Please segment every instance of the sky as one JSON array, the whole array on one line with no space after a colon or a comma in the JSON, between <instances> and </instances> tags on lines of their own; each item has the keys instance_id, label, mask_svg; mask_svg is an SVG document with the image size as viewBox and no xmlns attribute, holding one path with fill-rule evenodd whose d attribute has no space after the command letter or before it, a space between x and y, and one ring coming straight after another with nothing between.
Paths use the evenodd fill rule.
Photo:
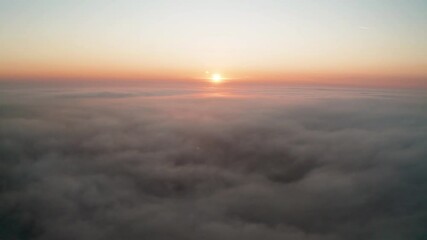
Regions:
<instances>
[{"instance_id":1,"label":"sky","mask_svg":"<svg viewBox=\"0 0 427 240\"><path fill-rule=\"evenodd\" d=\"M351 0L347 1L329 0L274 1L268 0L169 1L165 0L154 1L48 0L27 1L19 0L0 0L0 79L4 81L34 80L77 81L111 80L118 81L132 80L179 81L197 82L205 81L211 73L221 74L228 82L269 82L330 84L364 86L427 87L427 2L423 0Z\"/></svg>"},{"instance_id":2,"label":"sky","mask_svg":"<svg viewBox=\"0 0 427 240\"><path fill-rule=\"evenodd\" d=\"M427 1L423 0L181 0L132 1L128 0L0 0L0 239L69 240L149 239L154 240L284 240L384 240L425 240L427 236L427 110Z\"/></svg>"}]
</instances>

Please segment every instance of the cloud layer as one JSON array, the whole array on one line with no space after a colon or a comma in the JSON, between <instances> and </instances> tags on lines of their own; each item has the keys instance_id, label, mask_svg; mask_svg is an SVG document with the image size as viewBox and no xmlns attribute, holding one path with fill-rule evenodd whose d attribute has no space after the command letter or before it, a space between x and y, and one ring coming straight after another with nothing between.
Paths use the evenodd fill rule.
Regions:
<instances>
[{"instance_id":1,"label":"cloud layer","mask_svg":"<svg viewBox=\"0 0 427 240\"><path fill-rule=\"evenodd\" d=\"M292 89L282 92L275 89L228 91L166 90L134 91L97 91L93 90L33 91L14 90L6 92L1 99L0 115L1 239L194 239L299 239L303 240L362 239L421 239L426 238L427 202L427 117L425 97L386 92Z\"/></svg>"}]
</instances>

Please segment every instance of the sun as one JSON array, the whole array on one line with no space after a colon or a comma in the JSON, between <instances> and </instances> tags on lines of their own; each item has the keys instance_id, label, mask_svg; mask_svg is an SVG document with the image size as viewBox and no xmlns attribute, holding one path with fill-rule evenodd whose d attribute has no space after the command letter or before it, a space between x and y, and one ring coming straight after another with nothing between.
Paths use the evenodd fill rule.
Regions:
<instances>
[{"instance_id":1,"label":"sun","mask_svg":"<svg viewBox=\"0 0 427 240\"><path fill-rule=\"evenodd\" d=\"M210 81L213 83L217 84L223 82L223 76L222 78L221 74L219 74L215 73L217 74L212 74L210 78Z\"/></svg>"}]
</instances>

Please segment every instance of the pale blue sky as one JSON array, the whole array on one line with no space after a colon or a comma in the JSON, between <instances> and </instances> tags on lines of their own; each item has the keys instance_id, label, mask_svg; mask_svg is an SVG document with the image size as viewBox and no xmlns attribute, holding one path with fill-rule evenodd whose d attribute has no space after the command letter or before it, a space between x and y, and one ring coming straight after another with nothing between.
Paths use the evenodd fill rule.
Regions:
<instances>
[{"instance_id":1,"label":"pale blue sky","mask_svg":"<svg viewBox=\"0 0 427 240\"><path fill-rule=\"evenodd\" d=\"M168 1L160 1L42 0L26 1L16 0L0 2L0 53L1 73L17 64L26 65L61 64L61 67L102 65L128 69L170 69L176 71L200 71L215 69L232 72L243 72L250 68L262 72L300 72L307 71L351 73L356 72L364 73L394 71L401 67L402 74L412 73L418 76L425 76L427 63L427 1L419 0L297 0L270 0Z\"/></svg>"}]
</instances>

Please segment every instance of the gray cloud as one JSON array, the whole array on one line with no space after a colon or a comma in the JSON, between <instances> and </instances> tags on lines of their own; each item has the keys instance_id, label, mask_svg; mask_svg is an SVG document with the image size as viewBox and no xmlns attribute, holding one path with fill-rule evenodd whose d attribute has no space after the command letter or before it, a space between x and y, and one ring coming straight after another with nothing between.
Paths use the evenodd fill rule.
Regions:
<instances>
[{"instance_id":1,"label":"gray cloud","mask_svg":"<svg viewBox=\"0 0 427 240\"><path fill-rule=\"evenodd\" d=\"M427 216L427 162L427 117L425 97L417 95L401 95L391 92L346 92L348 97L331 90L315 91L292 89L282 92L272 89L252 91L227 92L218 95L200 91L164 95L153 90L152 98L135 90L129 93L109 91L95 92L35 92L25 96L36 100L31 101L16 97L19 92L10 92L2 98L0 115L1 239L239 239L423 239L427 233L423 227Z\"/></svg>"}]
</instances>

